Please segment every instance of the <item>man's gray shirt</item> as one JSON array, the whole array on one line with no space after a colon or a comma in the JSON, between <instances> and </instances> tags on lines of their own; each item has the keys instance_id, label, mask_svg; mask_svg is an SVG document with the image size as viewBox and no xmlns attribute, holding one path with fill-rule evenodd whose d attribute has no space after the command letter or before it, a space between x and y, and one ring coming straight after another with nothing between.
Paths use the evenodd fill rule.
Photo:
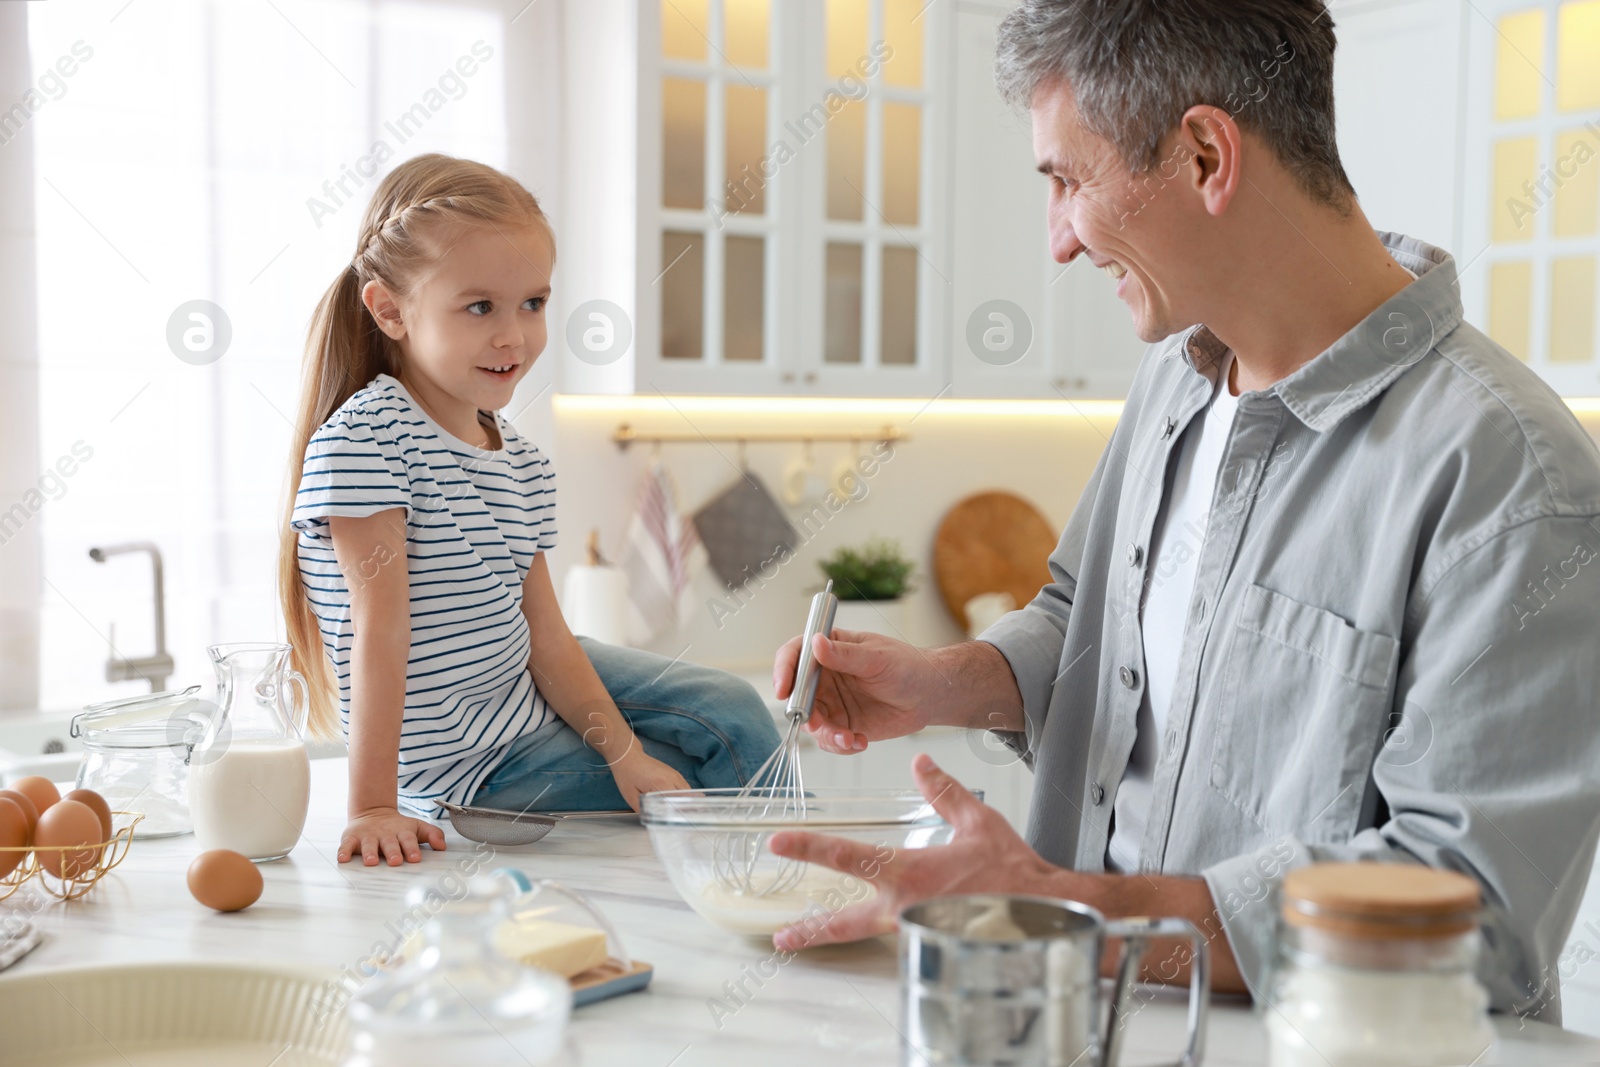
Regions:
<instances>
[{"instance_id":1,"label":"man's gray shirt","mask_svg":"<svg viewBox=\"0 0 1600 1067\"><path fill-rule=\"evenodd\" d=\"M1464 321L1453 258L1399 234L1381 234L1394 259L1420 276L1328 349L1271 388L1243 394L1222 461L1192 594L1165 736L1160 740L1140 870L1205 877L1243 973L1258 993L1271 957L1276 883L1292 867L1331 859L1418 862L1471 874L1485 891L1484 948L1478 968L1496 1006L1559 1021L1559 956L1586 884L1600 827L1600 451L1559 397L1528 368ZM1202 325L1147 349L1120 420L1049 562L1053 582L981 635L1008 659L1023 697L1027 734L1002 734L1036 771L1027 841L1049 861L1082 871L1103 871L1114 799L1134 742L1145 669L1137 604L1152 567L1148 545L1179 438L1210 396L1222 343Z\"/></svg>"}]
</instances>

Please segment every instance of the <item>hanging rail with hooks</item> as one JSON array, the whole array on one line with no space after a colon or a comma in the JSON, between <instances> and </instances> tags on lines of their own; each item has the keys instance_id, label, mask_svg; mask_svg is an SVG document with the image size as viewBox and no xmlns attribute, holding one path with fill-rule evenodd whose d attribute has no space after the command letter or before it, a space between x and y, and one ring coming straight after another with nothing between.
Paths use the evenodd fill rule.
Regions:
<instances>
[{"instance_id":1,"label":"hanging rail with hooks","mask_svg":"<svg viewBox=\"0 0 1600 1067\"><path fill-rule=\"evenodd\" d=\"M893 444L910 440L910 435L893 425L885 424L876 430L799 432L792 433L738 432L701 433L697 432L655 433L638 433L630 423L624 422L613 432L612 439L619 449L625 450L634 443L703 443L726 442L742 444L775 443L855 442L876 441Z\"/></svg>"}]
</instances>

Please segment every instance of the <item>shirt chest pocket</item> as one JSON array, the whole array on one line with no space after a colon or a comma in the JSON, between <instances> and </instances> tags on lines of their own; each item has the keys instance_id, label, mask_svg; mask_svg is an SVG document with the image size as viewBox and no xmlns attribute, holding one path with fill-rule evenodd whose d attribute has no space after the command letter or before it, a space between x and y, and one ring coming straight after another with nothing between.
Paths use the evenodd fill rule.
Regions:
<instances>
[{"instance_id":1,"label":"shirt chest pocket","mask_svg":"<svg viewBox=\"0 0 1600 1067\"><path fill-rule=\"evenodd\" d=\"M1226 654L1210 784L1269 834L1294 834L1307 843L1342 842L1354 832L1367 777L1388 721L1399 642L1389 635L1356 628L1337 615L1254 584L1249 587Z\"/></svg>"}]
</instances>

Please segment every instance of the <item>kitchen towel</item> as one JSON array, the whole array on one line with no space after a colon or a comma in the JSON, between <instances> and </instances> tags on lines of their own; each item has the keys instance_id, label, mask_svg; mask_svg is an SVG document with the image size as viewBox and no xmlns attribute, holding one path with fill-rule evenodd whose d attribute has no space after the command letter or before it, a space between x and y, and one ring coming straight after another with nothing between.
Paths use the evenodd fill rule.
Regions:
<instances>
[{"instance_id":1,"label":"kitchen towel","mask_svg":"<svg viewBox=\"0 0 1600 1067\"><path fill-rule=\"evenodd\" d=\"M745 470L739 479L695 513L694 522L712 569L731 591L776 563L779 556L791 554L798 539L797 533L768 489L757 475Z\"/></svg>"},{"instance_id":2,"label":"kitchen towel","mask_svg":"<svg viewBox=\"0 0 1600 1067\"><path fill-rule=\"evenodd\" d=\"M634 513L628 527L620 564L627 583L630 635L634 644L640 645L686 621L694 607L688 592L692 575L706 559L694 526L679 512L672 478L660 462L653 458L638 492Z\"/></svg>"},{"instance_id":3,"label":"kitchen towel","mask_svg":"<svg viewBox=\"0 0 1600 1067\"><path fill-rule=\"evenodd\" d=\"M20 926L0 932L5 935L0 937L0 971L4 970L20 959L40 944L43 936L26 920L22 920Z\"/></svg>"}]
</instances>

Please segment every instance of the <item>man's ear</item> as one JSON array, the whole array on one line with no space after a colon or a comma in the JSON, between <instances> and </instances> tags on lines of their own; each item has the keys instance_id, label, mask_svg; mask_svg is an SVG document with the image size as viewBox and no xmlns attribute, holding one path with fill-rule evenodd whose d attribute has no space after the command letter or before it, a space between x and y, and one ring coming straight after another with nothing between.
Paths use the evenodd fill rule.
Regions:
<instances>
[{"instance_id":1,"label":"man's ear","mask_svg":"<svg viewBox=\"0 0 1600 1067\"><path fill-rule=\"evenodd\" d=\"M1201 197L1209 214L1216 216L1224 212L1237 190L1242 178L1243 143L1240 128L1228 112L1215 106L1198 105L1185 112L1178 126L1180 143L1187 147L1192 156L1186 169L1189 184Z\"/></svg>"},{"instance_id":2,"label":"man's ear","mask_svg":"<svg viewBox=\"0 0 1600 1067\"><path fill-rule=\"evenodd\" d=\"M372 315L379 328L390 338L397 341L403 338L407 332L397 299L380 280L374 279L368 281L363 287L361 296L363 303Z\"/></svg>"}]
</instances>

